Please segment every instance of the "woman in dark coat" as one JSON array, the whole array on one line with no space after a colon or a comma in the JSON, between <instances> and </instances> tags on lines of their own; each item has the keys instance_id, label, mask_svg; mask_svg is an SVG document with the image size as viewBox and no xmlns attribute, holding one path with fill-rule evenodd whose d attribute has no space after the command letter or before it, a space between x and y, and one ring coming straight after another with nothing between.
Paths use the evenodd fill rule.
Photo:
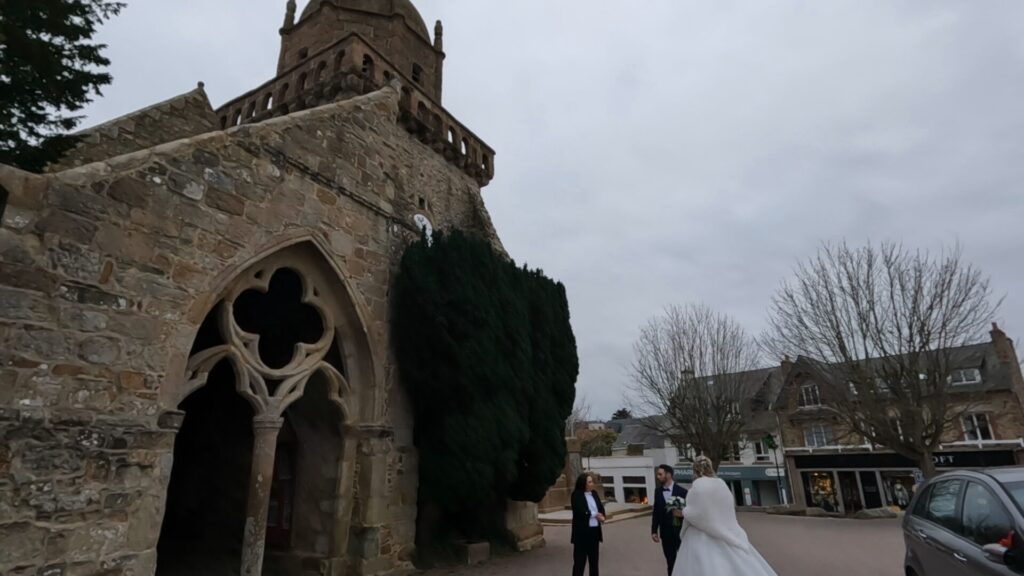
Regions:
<instances>
[{"instance_id":1,"label":"woman in dark coat","mask_svg":"<svg viewBox=\"0 0 1024 576\"><path fill-rule=\"evenodd\" d=\"M594 480L590 474L584 473L577 479L575 488L571 500L573 516L572 525L572 543L574 547L574 559L573 576L583 576L585 568L589 562L589 576L599 576L599 548L603 538L602 525L605 521L605 512L603 504L598 496L594 491Z\"/></svg>"}]
</instances>

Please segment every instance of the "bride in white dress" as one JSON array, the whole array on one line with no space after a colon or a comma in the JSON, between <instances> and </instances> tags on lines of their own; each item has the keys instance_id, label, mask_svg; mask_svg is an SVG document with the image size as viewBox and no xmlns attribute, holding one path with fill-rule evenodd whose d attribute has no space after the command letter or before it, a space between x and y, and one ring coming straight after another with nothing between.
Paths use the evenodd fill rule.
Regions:
<instances>
[{"instance_id":1,"label":"bride in white dress","mask_svg":"<svg viewBox=\"0 0 1024 576\"><path fill-rule=\"evenodd\" d=\"M746 534L737 521L733 494L725 482L718 478L709 459L703 456L697 458L694 464L695 481L688 493L685 506L682 542L673 573L680 576L776 576L775 572L750 543Z\"/></svg>"}]
</instances>

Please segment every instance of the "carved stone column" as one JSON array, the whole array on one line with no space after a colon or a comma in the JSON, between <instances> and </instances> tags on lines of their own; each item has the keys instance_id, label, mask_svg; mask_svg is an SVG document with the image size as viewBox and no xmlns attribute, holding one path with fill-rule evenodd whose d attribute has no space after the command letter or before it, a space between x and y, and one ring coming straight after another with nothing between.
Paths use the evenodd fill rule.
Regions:
<instances>
[{"instance_id":1,"label":"carved stone column","mask_svg":"<svg viewBox=\"0 0 1024 576\"><path fill-rule=\"evenodd\" d=\"M254 442L244 537L241 576L260 576L262 572L266 536L270 491L273 478L278 435L284 423L284 419L276 416L258 416L254 421Z\"/></svg>"}]
</instances>

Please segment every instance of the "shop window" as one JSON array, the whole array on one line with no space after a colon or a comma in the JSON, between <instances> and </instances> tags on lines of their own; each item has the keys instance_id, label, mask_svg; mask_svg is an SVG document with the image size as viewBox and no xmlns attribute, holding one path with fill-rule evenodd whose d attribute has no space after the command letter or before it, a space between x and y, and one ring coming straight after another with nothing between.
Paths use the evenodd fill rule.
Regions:
<instances>
[{"instance_id":1,"label":"shop window","mask_svg":"<svg viewBox=\"0 0 1024 576\"><path fill-rule=\"evenodd\" d=\"M603 492L603 500L607 502L613 502L616 500L615 491L613 486L604 485Z\"/></svg>"},{"instance_id":2,"label":"shop window","mask_svg":"<svg viewBox=\"0 0 1024 576\"><path fill-rule=\"evenodd\" d=\"M881 472L882 486L888 504L897 506L904 510L908 507L912 496L912 489L915 484L913 473L908 471L902 472Z\"/></svg>"},{"instance_id":3,"label":"shop window","mask_svg":"<svg viewBox=\"0 0 1024 576\"><path fill-rule=\"evenodd\" d=\"M981 371L977 369L964 369L952 372L949 378L950 383L954 386L964 386L982 383Z\"/></svg>"},{"instance_id":4,"label":"shop window","mask_svg":"<svg viewBox=\"0 0 1024 576\"><path fill-rule=\"evenodd\" d=\"M825 447L834 445L834 435L831 426L819 424L807 426L804 431L805 437L805 446L810 447Z\"/></svg>"},{"instance_id":5,"label":"shop window","mask_svg":"<svg viewBox=\"0 0 1024 576\"><path fill-rule=\"evenodd\" d=\"M624 476L623 479L623 484L633 484L646 485L646 478L642 476Z\"/></svg>"},{"instance_id":6,"label":"shop window","mask_svg":"<svg viewBox=\"0 0 1024 576\"><path fill-rule=\"evenodd\" d=\"M799 407L817 407L821 406L820 391L818 384L809 384L801 387Z\"/></svg>"},{"instance_id":7,"label":"shop window","mask_svg":"<svg viewBox=\"0 0 1024 576\"><path fill-rule=\"evenodd\" d=\"M813 472L811 473L804 473L804 486L807 498L808 505L820 508L828 512L839 512L835 479L831 473L823 472Z\"/></svg>"},{"instance_id":8,"label":"shop window","mask_svg":"<svg viewBox=\"0 0 1024 576\"><path fill-rule=\"evenodd\" d=\"M965 415L962 420L963 422L964 436L966 441L985 441L994 439L988 416L984 414L977 413Z\"/></svg>"},{"instance_id":9,"label":"shop window","mask_svg":"<svg viewBox=\"0 0 1024 576\"><path fill-rule=\"evenodd\" d=\"M935 484L931 492L926 509L925 518L930 521L958 533L961 529L961 521L957 511L957 505L963 486L963 480L949 480Z\"/></svg>"}]
</instances>

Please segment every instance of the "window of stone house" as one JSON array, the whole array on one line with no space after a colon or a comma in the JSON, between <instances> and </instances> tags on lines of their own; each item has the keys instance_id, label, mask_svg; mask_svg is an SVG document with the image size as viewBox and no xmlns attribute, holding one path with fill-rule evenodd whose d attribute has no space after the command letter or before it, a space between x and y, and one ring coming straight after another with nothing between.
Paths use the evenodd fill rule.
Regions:
<instances>
[{"instance_id":1,"label":"window of stone house","mask_svg":"<svg viewBox=\"0 0 1024 576\"><path fill-rule=\"evenodd\" d=\"M981 373L979 369L973 368L971 369L964 369L953 371L948 379L953 386L961 386L977 384L982 382Z\"/></svg>"},{"instance_id":2,"label":"window of stone house","mask_svg":"<svg viewBox=\"0 0 1024 576\"><path fill-rule=\"evenodd\" d=\"M820 390L818 384L809 384L801 387L800 394L800 398L799 407L816 407L821 406Z\"/></svg>"},{"instance_id":3,"label":"window of stone house","mask_svg":"<svg viewBox=\"0 0 1024 576\"><path fill-rule=\"evenodd\" d=\"M731 451L728 457L729 460L735 462L741 462L741 452L742 452L740 443L734 442L731 446Z\"/></svg>"},{"instance_id":4,"label":"window of stone house","mask_svg":"<svg viewBox=\"0 0 1024 576\"><path fill-rule=\"evenodd\" d=\"M342 67L345 54L345 50L341 50L335 55L333 68L335 73L339 72Z\"/></svg>"},{"instance_id":5,"label":"window of stone house","mask_svg":"<svg viewBox=\"0 0 1024 576\"><path fill-rule=\"evenodd\" d=\"M761 440L754 442L755 462L769 462L771 458L770 452Z\"/></svg>"},{"instance_id":6,"label":"window of stone house","mask_svg":"<svg viewBox=\"0 0 1024 576\"><path fill-rule=\"evenodd\" d=\"M808 425L804 430L805 442L805 447L825 447L834 445L834 434L831 426L820 424Z\"/></svg>"},{"instance_id":7,"label":"window of stone house","mask_svg":"<svg viewBox=\"0 0 1024 576\"><path fill-rule=\"evenodd\" d=\"M889 418L891 430L896 434L899 439L903 440L905 439L901 421L898 416L893 416Z\"/></svg>"},{"instance_id":8,"label":"window of stone house","mask_svg":"<svg viewBox=\"0 0 1024 576\"><path fill-rule=\"evenodd\" d=\"M309 53L309 49L307 48L301 48L298 54L299 60L299 62L303 61L308 57Z\"/></svg>"},{"instance_id":9,"label":"window of stone house","mask_svg":"<svg viewBox=\"0 0 1024 576\"><path fill-rule=\"evenodd\" d=\"M993 440L994 438L988 415L981 413L967 414L962 419L964 434L965 441L980 441Z\"/></svg>"},{"instance_id":10,"label":"window of stone house","mask_svg":"<svg viewBox=\"0 0 1024 576\"><path fill-rule=\"evenodd\" d=\"M363 59L363 63L362 72L364 76L372 78L375 76L375 63L373 59L370 55L365 55Z\"/></svg>"},{"instance_id":11,"label":"window of stone house","mask_svg":"<svg viewBox=\"0 0 1024 576\"><path fill-rule=\"evenodd\" d=\"M418 64L414 64L412 70L412 77L413 81L417 84L421 84L423 75L423 68Z\"/></svg>"}]
</instances>

